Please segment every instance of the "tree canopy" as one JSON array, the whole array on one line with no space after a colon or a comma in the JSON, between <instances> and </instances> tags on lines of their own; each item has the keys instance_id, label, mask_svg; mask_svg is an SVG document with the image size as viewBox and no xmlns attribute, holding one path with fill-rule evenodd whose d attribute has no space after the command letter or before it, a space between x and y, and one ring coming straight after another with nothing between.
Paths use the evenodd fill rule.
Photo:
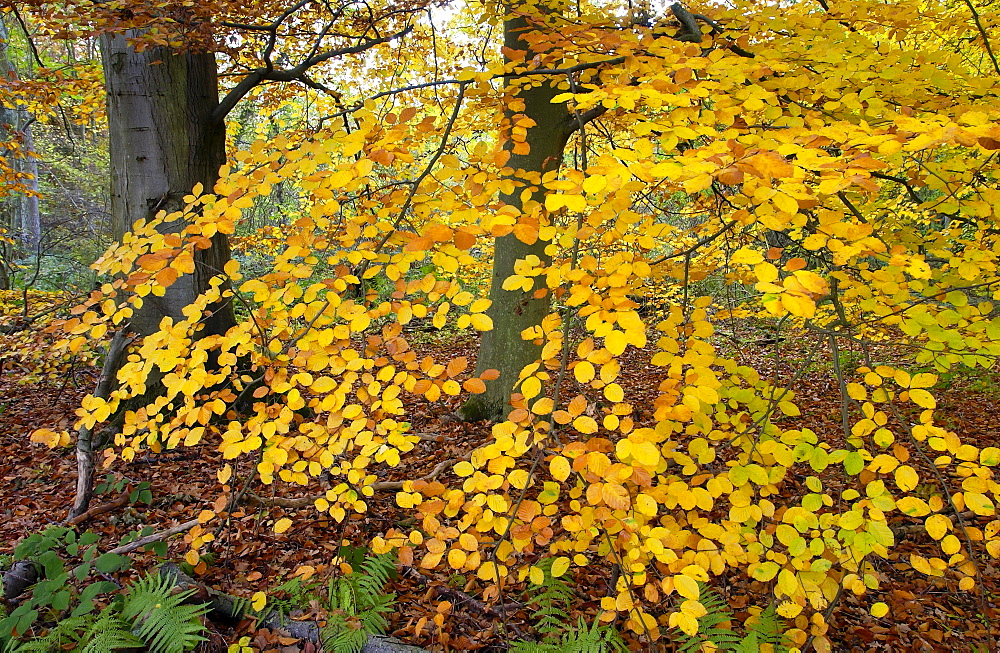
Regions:
<instances>
[{"instance_id":1,"label":"tree canopy","mask_svg":"<svg viewBox=\"0 0 1000 653\"><path fill-rule=\"evenodd\" d=\"M88 351L191 277L200 281L129 345L109 387L84 399L77 428L111 432L103 462L211 441L229 462L217 473L232 500L253 480L310 486L309 504L339 522L369 509L374 494L389 490L417 521L380 532L369 544L423 569L447 567L480 583L492 601L511 583L542 575L539 558L551 558L551 575L607 559L618 571L599 613L651 644L669 630L697 633L707 584L739 574L766 584L795 646L831 650L825 619L844 590L862 595L880 584L873 560L886 557L900 537L889 524L898 514L920 519L941 551L906 561L922 575L956 575L962 590L974 592L988 559L1000 557L998 448L961 437L936 410L935 388L943 373L993 365L1000 352L1000 218L1000 69L990 37L1000 19L995 6L979 1L812 0L674 4L536 1L332 3L154 3L141 9L100 2L22 7L42 38L73 40L89 33L112 37L154 69L177 57L208 57L222 84L218 103L205 115L225 125L225 161L215 174L122 226L123 237L93 265L103 284L59 326L62 350ZM747 323L768 325L776 341L804 332L812 343L801 368L829 360L842 401L834 437L797 426L797 372L781 378L743 363L740 349L765 346L742 336ZM404 462L422 436L409 428L417 399L462 404L461 417L493 419L492 438L433 474L389 489L379 477ZM411 334L418 323L449 333L483 333L476 362L420 356ZM620 376L636 351L651 348L657 394L650 406ZM234 504L202 515L190 535L190 563L195 564ZM33 438L57 447L72 441L69 431L42 428ZM233 314L221 329L204 326L222 310ZM844 477L845 491L828 490L830 476Z\"/></svg>"}]
</instances>

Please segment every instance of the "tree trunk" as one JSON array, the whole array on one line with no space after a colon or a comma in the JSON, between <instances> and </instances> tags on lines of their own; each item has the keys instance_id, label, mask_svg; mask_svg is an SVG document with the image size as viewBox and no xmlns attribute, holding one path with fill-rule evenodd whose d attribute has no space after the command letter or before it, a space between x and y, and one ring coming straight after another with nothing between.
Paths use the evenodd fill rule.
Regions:
<instances>
[{"instance_id":1,"label":"tree trunk","mask_svg":"<svg viewBox=\"0 0 1000 653\"><path fill-rule=\"evenodd\" d=\"M469 399L460 411L463 418L471 420L503 418L510 409L510 395L521 370L539 358L542 346L524 340L520 334L526 329L538 325L551 309L549 293L539 298L533 295L534 290L545 287L544 276L536 277L532 291L507 291L502 288L503 281L512 274L517 260L533 255L545 262L550 261L544 250L548 242L539 240L529 245L510 234L496 239L490 291L491 306L488 312L493 321L493 329L484 333L479 349L476 371L477 375L489 369L499 370L500 376L486 384L486 391ZM552 104L551 99L561 91L556 88L557 80L545 80L539 85L522 85L529 81L539 84L537 77L513 80L508 88L510 100L504 113L508 130L519 113L535 122L527 131L526 141L530 147L528 154L514 154L515 142L508 136L504 146L511 155L507 165L514 170L513 180L525 180L559 168L573 124L565 104ZM527 51L526 62L533 59L531 48L522 36L534 28L526 18L518 16L505 21L505 58L510 61L511 51ZM534 204L544 205L545 192L536 179L529 202L521 202L524 185L517 186L513 193L500 195L501 201L528 214ZM524 104L523 112L509 108L519 100Z\"/></svg>"},{"instance_id":2,"label":"tree trunk","mask_svg":"<svg viewBox=\"0 0 1000 653\"><path fill-rule=\"evenodd\" d=\"M5 228L16 244L16 248L6 248L3 253L5 261L27 255L37 255L41 234L38 195L38 172L36 159L30 155L34 148L31 126L34 118L15 101L0 107L0 139L17 143L16 148L7 148L5 153L7 161L13 172L21 177L19 183L24 187L23 191L8 194L2 201L2 216L0 220L0 228ZM4 79L15 80L19 75L8 54L9 32L5 22L0 19L0 74ZM0 275L0 288L9 289L11 281L5 270Z\"/></svg>"},{"instance_id":3,"label":"tree trunk","mask_svg":"<svg viewBox=\"0 0 1000 653\"><path fill-rule=\"evenodd\" d=\"M214 53L176 54L162 47L136 52L125 39L141 36L132 30L125 35L102 35L101 50L107 91L112 181L112 224L114 237L119 240L139 220L149 220L162 210L169 213L183 208L183 198L198 183L211 193L225 159L225 122L211 117L219 101L217 70ZM170 316L176 321L184 318L182 310L209 287L209 278L221 272L231 255L227 236L217 232L211 248L195 251L195 273L180 277L161 297L146 295L143 305L131 318L131 330L142 337L158 331L161 318ZM225 333L235 322L231 305L224 303L212 307L213 314L203 322L203 335ZM163 232L178 231L185 225L174 223L161 226Z\"/></svg>"},{"instance_id":4,"label":"tree trunk","mask_svg":"<svg viewBox=\"0 0 1000 653\"><path fill-rule=\"evenodd\" d=\"M183 208L183 198L199 182L208 191L214 188L221 165L225 162L225 124L212 116L219 101L217 70L214 54L175 54L163 47L137 52L126 41L142 34L132 31L124 35L102 35L101 48L107 95L112 181L112 225L115 238L120 240L138 220L149 220L162 210L169 213ZM195 273L182 276L160 297L146 295L142 307L132 315L128 329L142 338L158 331L162 318L184 319L183 309L209 288L209 280L222 270L231 256L227 236L217 232L211 248L195 251ZM83 428L77 438L77 491L70 518L85 512L91 499L95 464L91 430ZM121 331L113 339L95 395L107 398L113 389L115 376L129 341ZM202 335L223 334L236 323L231 305L226 302L209 307L213 314L202 322ZM157 379L151 379L143 402L151 400L162 388ZM162 233L179 232L185 225L177 221L160 226Z\"/></svg>"}]
</instances>

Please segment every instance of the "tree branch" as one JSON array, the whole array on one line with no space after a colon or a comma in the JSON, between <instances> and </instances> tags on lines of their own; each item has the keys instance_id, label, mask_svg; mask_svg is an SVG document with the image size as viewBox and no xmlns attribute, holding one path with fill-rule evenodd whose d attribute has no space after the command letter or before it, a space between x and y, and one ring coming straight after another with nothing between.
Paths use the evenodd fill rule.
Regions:
<instances>
[{"instance_id":1,"label":"tree branch","mask_svg":"<svg viewBox=\"0 0 1000 653\"><path fill-rule=\"evenodd\" d=\"M299 79L312 67L336 57L346 55L359 53L381 44L403 37L412 31L413 26L408 26L401 31L387 36L368 40L349 47L331 50L311 56L295 67L281 70L274 70L269 67L257 68L241 80L222 100L213 112L212 119L216 121L222 121L233 109L239 101L243 98L254 88L265 81L287 82Z\"/></svg>"}]
</instances>

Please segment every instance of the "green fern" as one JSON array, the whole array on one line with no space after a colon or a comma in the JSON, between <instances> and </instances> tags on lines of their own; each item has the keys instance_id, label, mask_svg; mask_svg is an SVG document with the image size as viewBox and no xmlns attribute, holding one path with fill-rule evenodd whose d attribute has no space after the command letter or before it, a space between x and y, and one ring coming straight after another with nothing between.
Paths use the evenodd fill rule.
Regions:
<instances>
[{"instance_id":1,"label":"green fern","mask_svg":"<svg viewBox=\"0 0 1000 653\"><path fill-rule=\"evenodd\" d=\"M531 583L529 590L534 596L528 603L533 607L536 618L535 629L545 637L557 636L566 630L566 624L571 620L569 615L573 594L572 590L567 582L561 578L552 577L551 569L555 558L544 558L535 565L545 574L542 584Z\"/></svg>"},{"instance_id":2,"label":"green fern","mask_svg":"<svg viewBox=\"0 0 1000 653\"><path fill-rule=\"evenodd\" d=\"M188 605L183 602L190 597L193 591L173 593L172 581L158 574L150 574L135 582L130 588L121 605L121 616L134 624L134 631L154 653L179 653L192 649L205 638L201 636L204 626L200 619L208 610L207 604Z\"/></svg>"},{"instance_id":3,"label":"green fern","mask_svg":"<svg viewBox=\"0 0 1000 653\"><path fill-rule=\"evenodd\" d=\"M81 641L80 653L105 653L109 651L133 649L144 646L144 643L131 632L131 623L111 609L104 609L90 627Z\"/></svg>"},{"instance_id":4,"label":"green fern","mask_svg":"<svg viewBox=\"0 0 1000 653\"><path fill-rule=\"evenodd\" d=\"M383 635L389 626L384 615L394 610L395 594L385 594L384 587L395 572L395 562L392 553L365 558L352 573L331 580L328 586L328 600L330 613L321 633L324 645L329 650L347 653L359 652L372 634Z\"/></svg>"},{"instance_id":5,"label":"green fern","mask_svg":"<svg viewBox=\"0 0 1000 653\"><path fill-rule=\"evenodd\" d=\"M728 651L735 653L758 653L763 645L767 644L771 646L774 653L781 653L788 650L784 645L783 624L773 605L769 606L752 621L748 621L746 634L742 637L731 628L734 616L724 598L715 590L700 583L700 602L706 610L706 614L698 618L698 632L693 635L679 633L675 635L682 653L694 653L702 650L705 645L710 645L711 650Z\"/></svg>"},{"instance_id":6,"label":"green fern","mask_svg":"<svg viewBox=\"0 0 1000 653\"><path fill-rule=\"evenodd\" d=\"M552 576L553 558L544 558L535 565L544 573L542 583L531 583L529 591L533 596L527 603L534 608L536 631L543 635L543 642L515 642L511 650L516 653L606 653L614 651L628 651L627 647L616 630L606 625L595 623L589 629L581 617L576 627L566 625L571 623L570 613L574 594L566 579Z\"/></svg>"},{"instance_id":7,"label":"green fern","mask_svg":"<svg viewBox=\"0 0 1000 653\"><path fill-rule=\"evenodd\" d=\"M629 650L627 646L617 631L609 626L595 622L589 629L581 616L576 626L562 629L561 637L550 637L545 641L539 643L518 641L514 643L510 650L514 653L623 653Z\"/></svg>"},{"instance_id":8,"label":"green fern","mask_svg":"<svg viewBox=\"0 0 1000 653\"><path fill-rule=\"evenodd\" d=\"M44 637L37 638L20 644L17 648L13 649L16 653L47 653L58 650L63 650L70 645L80 642L94 621L94 617L90 615L70 617L60 620Z\"/></svg>"}]
</instances>

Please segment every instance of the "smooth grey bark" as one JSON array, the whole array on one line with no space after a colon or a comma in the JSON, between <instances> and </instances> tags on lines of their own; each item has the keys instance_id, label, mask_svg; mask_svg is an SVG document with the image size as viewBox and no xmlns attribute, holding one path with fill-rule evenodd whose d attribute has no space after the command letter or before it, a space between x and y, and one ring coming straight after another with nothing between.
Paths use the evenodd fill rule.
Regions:
<instances>
[{"instance_id":1,"label":"smooth grey bark","mask_svg":"<svg viewBox=\"0 0 1000 653\"><path fill-rule=\"evenodd\" d=\"M101 52L106 84L111 164L112 231L115 239L121 239L138 220L149 220L162 210L169 213L183 208L183 198L198 183L211 193L225 159L225 122L213 115L219 103L217 67L214 53L175 53L162 47L137 52L126 41L141 35L133 30L125 34L101 36ZM145 296L142 308L132 316L130 329L143 337L157 331L162 317L184 318L182 310L209 287L208 280L222 271L231 254L227 235L216 233L211 248L195 252L195 273L180 277L161 297ZM202 335L222 334L235 324L232 308L228 302L212 306L212 315L203 321ZM162 232L178 231L185 225L174 223L162 225Z\"/></svg>"},{"instance_id":2,"label":"smooth grey bark","mask_svg":"<svg viewBox=\"0 0 1000 653\"><path fill-rule=\"evenodd\" d=\"M162 47L138 52L127 41L142 34L132 30L124 35L101 35L101 52L106 85L111 167L112 229L118 241L140 220L152 220L161 210L170 213L183 207L183 198L199 182L209 192L213 189L225 158L225 123L213 115L220 102L215 54L176 54ZM181 276L161 297L146 295L142 307L134 312L127 329L141 337L157 332L162 318L185 319L183 309L209 288L209 279L222 271L231 254L227 236L218 232L212 239L212 248L194 251L195 273ZM95 462L94 445L90 429L83 428L77 436L77 488L70 519L85 512L92 497ZM129 340L121 330L112 341L94 396L109 397ZM211 313L202 320L201 336L223 334L236 323L231 304L223 301L209 307ZM158 379L148 380L146 401L162 391ZM162 233L179 232L185 225L179 221L160 225Z\"/></svg>"},{"instance_id":3,"label":"smooth grey bark","mask_svg":"<svg viewBox=\"0 0 1000 653\"><path fill-rule=\"evenodd\" d=\"M521 369L539 359L541 346L523 339L521 334L527 328L539 325L550 309L550 292L541 297L533 297L534 290L545 287L544 277L537 277L531 291L507 291L502 288L503 281L512 274L517 260L533 255L547 263L550 258L544 253L548 242L539 240L529 245L510 234L496 239L489 298L493 301L488 313L493 321L493 329L483 333L477 360L476 375L495 368L501 375L496 379L486 382L486 391L469 399L459 412L464 419L502 419L510 410L510 395ZM511 153L507 166L514 170L513 179L527 183L532 189L530 201L544 204L545 193L539 182L543 173L559 169L567 142L576 125L564 103L552 104L552 97L561 92L556 85L559 80L534 78L513 80L508 88L511 97L524 101L524 111L517 112L507 108L504 115L509 125L518 112L534 121L535 125L527 130L526 140L530 147L528 154L513 154L514 142L508 138L504 146ZM523 16L505 20L506 61L511 61L509 51L527 51L526 61L532 61L531 48L522 36L534 28ZM510 194L500 193L502 203L524 210L525 205L520 198L525 186L521 183Z\"/></svg>"}]
</instances>

